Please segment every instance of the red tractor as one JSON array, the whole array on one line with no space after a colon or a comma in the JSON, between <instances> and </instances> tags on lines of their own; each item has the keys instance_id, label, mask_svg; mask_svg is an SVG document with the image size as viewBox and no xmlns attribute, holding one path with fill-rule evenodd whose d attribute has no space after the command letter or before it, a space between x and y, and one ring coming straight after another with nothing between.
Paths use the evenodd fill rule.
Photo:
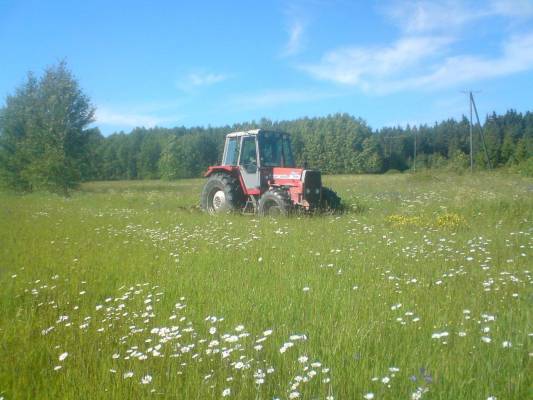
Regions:
<instances>
[{"instance_id":1,"label":"red tractor","mask_svg":"<svg viewBox=\"0 0 533 400\"><path fill-rule=\"evenodd\" d=\"M208 179L201 194L201 207L211 214L235 211L259 213L261 215L286 215L295 210L313 211L318 210L334 210L340 208L340 199L334 191L322 186L320 171L296 168L292 154L289 134L259 129L231 133L226 136L222 165L210 166L205 174Z\"/></svg>"}]
</instances>

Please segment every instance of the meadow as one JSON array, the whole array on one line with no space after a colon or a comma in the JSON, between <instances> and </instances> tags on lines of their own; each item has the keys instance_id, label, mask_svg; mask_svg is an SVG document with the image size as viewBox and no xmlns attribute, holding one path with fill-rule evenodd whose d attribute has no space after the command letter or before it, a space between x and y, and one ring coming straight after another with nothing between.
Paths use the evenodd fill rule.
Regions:
<instances>
[{"instance_id":1,"label":"meadow","mask_svg":"<svg viewBox=\"0 0 533 400\"><path fill-rule=\"evenodd\" d=\"M197 207L203 180L104 182L86 183L69 198L40 193L21 195L0 192L0 399L220 399L533 399L533 180L505 174L419 174L343 176L325 177L324 181L338 192L349 209L344 214L265 219L247 215L206 216Z\"/></svg>"}]
</instances>

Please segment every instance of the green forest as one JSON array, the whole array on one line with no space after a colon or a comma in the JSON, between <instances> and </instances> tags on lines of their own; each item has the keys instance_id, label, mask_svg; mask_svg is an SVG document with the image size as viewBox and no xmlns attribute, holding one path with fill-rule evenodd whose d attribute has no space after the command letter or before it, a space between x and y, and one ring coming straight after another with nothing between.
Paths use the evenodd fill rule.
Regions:
<instances>
[{"instance_id":1,"label":"green forest","mask_svg":"<svg viewBox=\"0 0 533 400\"><path fill-rule=\"evenodd\" d=\"M116 179L174 179L200 176L207 166L220 162L225 134L234 131L257 128L264 128L284 131L291 134L293 150L298 164L316 168L328 174L383 173L390 170L405 171L414 167L415 139L416 143L416 168L451 168L458 170L469 168L469 121L465 118L459 121L452 119L429 126L395 127L374 130L366 124L364 120L347 114L337 114L324 117L303 118L287 121L273 121L266 119L224 127L164 128L135 128L130 133L119 132L106 137L94 135L89 179L111 180ZM522 114L511 110L503 115L491 114L486 120L483 126L485 140L492 167L514 166L523 163L531 156L533 149L533 112ZM474 127L474 161L476 169L486 169L488 165L477 128Z\"/></svg>"},{"instance_id":2,"label":"green forest","mask_svg":"<svg viewBox=\"0 0 533 400\"><path fill-rule=\"evenodd\" d=\"M0 110L0 181L4 186L27 191L38 189L67 191L85 180L174 179L200 177L207 167L220 161L225 136L228 132L257 128L285 131L292 135L293 151L298 164L321 170L327 174L352 174L398 172L409 170L438 169L465 170L470 166L470 123L465 116L459 121L452 119L428 125L373 129L363 119L347 114L340 114L283 121L260 120L217 127L136 128L129 132L118 132L104 137L95 125L94 115L95 109L64 62L49 68L39 79L30 73L26 82L11 95L7 96L5 104ZM528 175L533 174L533 112L520 113L510 110L503 115L491 114L486 116L482 126L487 152L483 151L479 126L473 126L474 167L479 170L488 168L487 154L492 168L505 168Z\"/></svg>"}]
</instances>

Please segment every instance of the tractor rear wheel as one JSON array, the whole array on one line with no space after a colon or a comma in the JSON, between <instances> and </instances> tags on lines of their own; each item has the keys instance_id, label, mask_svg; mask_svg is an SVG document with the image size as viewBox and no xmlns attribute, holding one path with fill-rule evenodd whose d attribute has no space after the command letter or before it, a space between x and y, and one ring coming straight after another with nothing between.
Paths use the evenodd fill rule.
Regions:
<instances>
[{"instance_id":1,"label":"tractor rear wheel","mask_svg":"<svg viewBox=\"0 0 533 400\"><path fill-rule=\"evenodd\" d=\"M341 207L341 201L340 197L336 193L336 192L327 187L322 187L322 202L321 206L324 211L338 211Z\"/></svg>"},{"instance_id":2,"label":"tractor rear wheel","mask_svg":"<svg viewBox=\"0 0 533 400\"><path fill-rule=\"evenodd\" d=\"M226 213L235 211L239 211L244 205L244 195L239 182L233 177L227 174L221 173L215 173L209 177L203 189L201 196L201 208L211 214Z\"/></svg>"},{"instance_id":3,"label":"tractor rear wheel","mask_svg":"<svg viewBox=\"0 0 533 400\"><path fill-rule=\"evenodd\" d=\"M289 195L286 191L278 190L269 190L263 194L259 200L258 210L260 216L279 216L277 215L287 216L291 209L291 203Z\"/></svg>"}]
</instances>

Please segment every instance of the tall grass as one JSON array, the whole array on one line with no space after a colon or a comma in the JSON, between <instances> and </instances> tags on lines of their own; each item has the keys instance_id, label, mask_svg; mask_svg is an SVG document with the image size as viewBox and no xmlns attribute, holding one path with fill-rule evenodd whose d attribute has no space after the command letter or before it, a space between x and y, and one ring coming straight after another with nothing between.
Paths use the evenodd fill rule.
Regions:
<instances>
[{"instance_id":1,"label":"tall grass","mask_svg":"<svg viewBox=\"0 0 533 400\"><path fill-rule=\"evenodd\" d=\"M236 215L210 217L197 209L202 181L89 183L70 198L41 194L22 196L0 193L0 398L156 398L199 399L224 397L246 399L298 398L375 399L421 398L434 399L533 399L533 271L531 265L533 202L533 180L514 176L482 174L470 175L326 176L326 184L337 190L351 211L341 215L265 219Z\"/></svg>"}]
</instances>

